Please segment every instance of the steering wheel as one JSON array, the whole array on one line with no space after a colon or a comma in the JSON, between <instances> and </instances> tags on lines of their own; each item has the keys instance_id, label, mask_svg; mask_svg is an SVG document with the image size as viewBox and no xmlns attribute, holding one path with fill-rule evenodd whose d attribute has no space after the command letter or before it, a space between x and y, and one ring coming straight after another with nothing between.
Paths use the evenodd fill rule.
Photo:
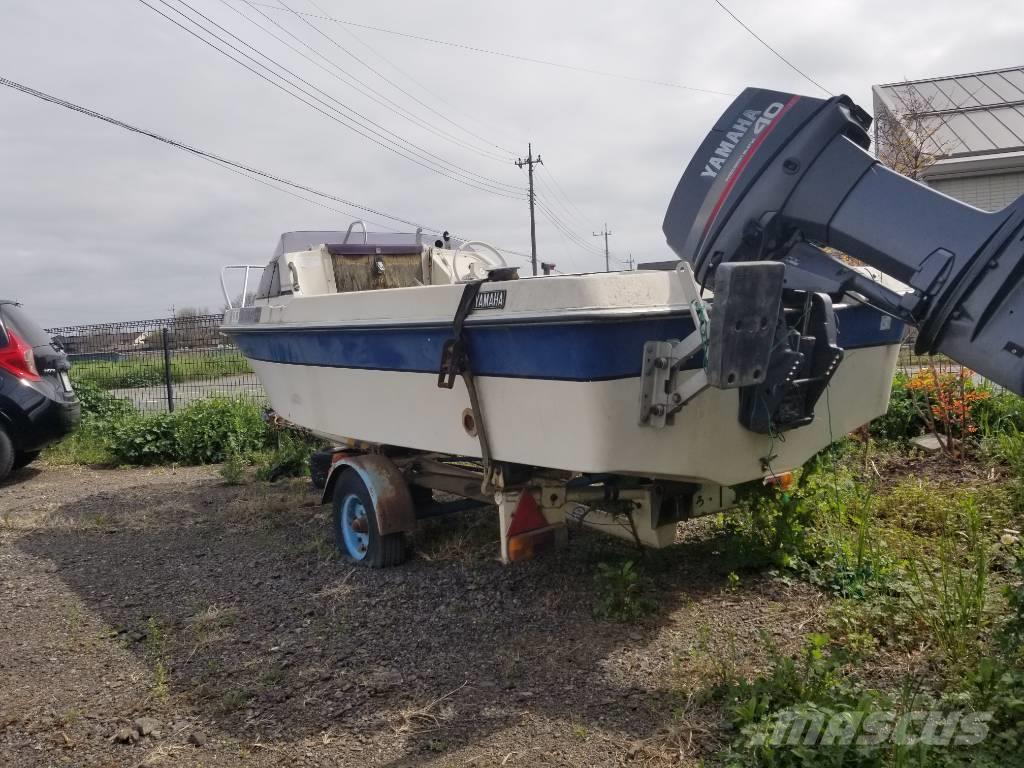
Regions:
<instances>
[{"instance_id":1,"label":"steering wheel","mask_svg":"<svg viewBox=\"0 0 1024 768\"><path fill-rule=\"evenodd\" d=\"M491 254L483 254L476 251L471 251L474 255L482 259L489 264L491 269L503 268L508 266L504 258L494 246L482 241L468 241L461 244L455 252L452 261L452 271L458 281L463 282L471 280L484 278L489 270L485 270L480 267L480 262L467 259L468 265L465 271L460 273L458 266L460 256L468 246L480 246L488 250Z\"/></svg>"}]
</instances>

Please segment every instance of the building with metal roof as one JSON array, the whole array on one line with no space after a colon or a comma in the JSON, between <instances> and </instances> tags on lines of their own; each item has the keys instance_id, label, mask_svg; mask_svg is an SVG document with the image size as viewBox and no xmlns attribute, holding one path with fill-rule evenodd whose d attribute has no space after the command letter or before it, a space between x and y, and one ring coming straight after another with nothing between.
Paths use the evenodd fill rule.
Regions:
<instances>
[{"instance_id":1,"label":"building with metal roof","mask_svg":"<svg viewBox=\"0 0 1024 768\"><path fill-rule=\"evenodd\" d=\"M881 158L886 142L880 133L888 125L899 124L907 138L926 158L912 175L943 193L985 210L999 210L1024 194L1024 66L1003 69L872 86L876 131L875 142Z\"/></svg>"}]
</instances>

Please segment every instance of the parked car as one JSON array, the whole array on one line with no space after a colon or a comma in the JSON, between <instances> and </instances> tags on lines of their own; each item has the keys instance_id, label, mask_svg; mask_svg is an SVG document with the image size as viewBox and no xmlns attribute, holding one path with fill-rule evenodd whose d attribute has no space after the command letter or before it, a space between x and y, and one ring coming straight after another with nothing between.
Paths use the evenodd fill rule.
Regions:
<instances>
[{"instance_id":1,"label":"parked car","mask_svg":"<svg viewBox=\"0 0 1024 768\"><path fill-rule=\"evenodd\" d=\"M13 470L25 466L37 458L43 449L72 432L79 422L81 409L68 375L69 365L67 356L59 345L54 343L46 332L30 318L19 303L0 299L0 482Z\"/></svg>"}]
</instances>

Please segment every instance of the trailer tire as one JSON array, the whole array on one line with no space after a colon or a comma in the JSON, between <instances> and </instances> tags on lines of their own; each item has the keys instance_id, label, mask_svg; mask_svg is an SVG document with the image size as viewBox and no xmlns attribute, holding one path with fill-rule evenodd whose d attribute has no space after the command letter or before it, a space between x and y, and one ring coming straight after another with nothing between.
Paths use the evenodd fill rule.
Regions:
<instances>
[{"instance_id":1,"label":"trailer tire","mask_svg":"<svg viewBox=\"0 0 1024 768\"><path fill-rule=\"evenodd\" d=\"M407 553L405 536L402 532L380 535L377 517L370 494L364 482L357 472L345 469L335 484L332 504L336 547L345 558L354 564L374 568L394 567L405 561Z\"/></svg>"}]
</instances>

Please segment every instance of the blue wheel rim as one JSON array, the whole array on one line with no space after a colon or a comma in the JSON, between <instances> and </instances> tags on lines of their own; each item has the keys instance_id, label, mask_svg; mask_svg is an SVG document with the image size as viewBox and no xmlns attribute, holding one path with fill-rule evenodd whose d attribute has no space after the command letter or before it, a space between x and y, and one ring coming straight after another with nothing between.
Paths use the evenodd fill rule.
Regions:
<instances>
[{"instance_id":1,"label":"blue wheel rim","mask_svg":"<svg viewBox=\"0 0 1024 768\"><path fill-rule=\"evenodd\" d=\"M343 500L340 511L340 525L344 541L348 554L354 559L360 561L366 557L369 543L369 532L366 508L360 498L354 494L349 494Z\"/></svg>"}]
</instances>

